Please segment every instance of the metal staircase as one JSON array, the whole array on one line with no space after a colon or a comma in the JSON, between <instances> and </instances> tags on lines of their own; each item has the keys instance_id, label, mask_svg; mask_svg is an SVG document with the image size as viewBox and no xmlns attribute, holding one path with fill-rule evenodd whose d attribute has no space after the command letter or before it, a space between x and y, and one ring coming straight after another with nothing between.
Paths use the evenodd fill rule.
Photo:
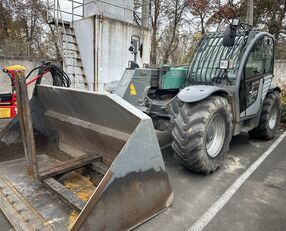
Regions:
<instances>
[{"instance_id":1,"label":"metal staircase","mask_svg":"<svg viewBox=\"0 0 286 231\"><path fill-rule=\"evenodd\" d=\"M99 69L99 64L102 58L100 55L93 54L93 60L82 60L79 47L82 48L82 42L78 36L78 42L75 32L78 28L75 22L84 18L85 17L90 17L89 9L93 15L105 15L106 18L111 17L120 22L127 23L125 22L132 23L145 29L150 27L150 1L148 0L128 0L48 0L48 22L54 25L58 35L59 45L61 55L64 69L71 78L73 87L88 90L104 90L98 86L100 86L104 83L102 75ZM95 52L102 52L99 43L94 41ZM94 38L98 40L103 38L101 33L95 30L94 33L97 33ZM130 2L128 6L126 6L119 3ZM94 72L94 76L87 76L87 73L91 73ZM92 70L94 71L85 72L84 66L88 70ZM107 69L107 66L103 66L102 69ZM118 12L115 17L113 14L117 13L116 9ZM103 41L102 43L106 43L108 41ZM109 65L105 63L101 65Z\"/></svg>"},{"instance_id":2,"label":"metal staircase","mask_svg":"<svg viewBox=\"0 0 286 231\"><path fill-rule=\"evenodd\" d=\"M77 41L75 33L73 27L73 22L75 17L82 18L82 15L74 13L77 8L82 7L78 1L70 1L72 6L72 11L70 12L65 11L61 10L60 0L54 0L48 2L48 22L54 25L56 29L58 35L58 39L64 70L68 74L72 81L73 87L83 89L89 90L89 86L86 74L85 73ZM70 15L67 20L62 17L65 15Z\"/></svg>"}]
</instances>

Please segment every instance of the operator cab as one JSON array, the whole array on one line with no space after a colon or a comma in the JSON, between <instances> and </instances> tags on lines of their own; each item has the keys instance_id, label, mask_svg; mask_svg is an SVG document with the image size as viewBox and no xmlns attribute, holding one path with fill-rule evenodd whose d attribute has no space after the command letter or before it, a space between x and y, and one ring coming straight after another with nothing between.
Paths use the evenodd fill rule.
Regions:
<instances>
[{"instance_id":1,"label":"operator cab","mask_svg":"<svg viewBox=\"0 0 286 231\"><path fill-rule=\"evenodd\" d=\"M189 66L187 77L188 85L213 85L228 90L233 97L239 99L239 108L235 117L237 121L249 118L256 115L259 111L261 102L265 97L272 81L273 76L274 56L274 37L268 33L259 31L246 24L242 23L237 19L234 19L231 24L226 27L224 33L213 33L205 35L202 39Z\"/></svg>"},{"instance_id":2,"label":"operator cab","mask_svg":"<svg viewBox=\"0 0 286 231\"><path fill-rule=\"evenodd\" d=\"M188 81L190 85L214 85L219 86L232 85L236 77L237 70L238 70L241 58L246 48L250 31L249 26L242 26L239 20L235 19L231 24L226 27L224 33L211 33L204 36L197 47L195 55L190 64L188 74Z\"/></svg>"}]
</instances>

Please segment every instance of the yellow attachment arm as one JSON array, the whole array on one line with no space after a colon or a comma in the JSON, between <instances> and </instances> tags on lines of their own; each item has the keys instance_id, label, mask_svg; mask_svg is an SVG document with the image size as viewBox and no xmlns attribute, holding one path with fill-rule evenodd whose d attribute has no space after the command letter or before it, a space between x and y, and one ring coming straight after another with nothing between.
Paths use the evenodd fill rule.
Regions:
<instances>
[{"instance_id":1,"label":"yellow attachment arm","mask_svg":"<svg viewBox=\"0 0 286 231\"><path fill-rule=\"evenodd\" d=\"M9 71L26 71L26 68L24 66L18 65L14 65L6 67L5 66L4 70Z\"/></svg>"}]
</instances>

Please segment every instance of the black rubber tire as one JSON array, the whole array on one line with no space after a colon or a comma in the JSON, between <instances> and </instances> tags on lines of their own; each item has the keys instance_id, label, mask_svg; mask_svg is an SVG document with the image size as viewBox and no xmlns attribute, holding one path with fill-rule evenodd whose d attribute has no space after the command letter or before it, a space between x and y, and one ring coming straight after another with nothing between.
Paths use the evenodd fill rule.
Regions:
<instances>
[{"instance_id":1,"label":"black rubber tire","mask_svg":"<svg viewBox=\"0 0 286 231\"><path fill-rule=\"evenodd\" d=\"M175 125L172 133L173 139L172 147L174 151L174 155L176 160L188 169L194 172L205 174L209 174L214 172L222 165L225 154L229 149L229 144L232 137L232 115L231 108L226 98L219 96L212 96L200 102L189 104L180 102L180 106L174 110L171 111L176 112L175 118L172 121ZM206 130L212 118L219 113L222 115L223 119L226 124L226 131L223 145L219 153L214 157L212 157L207 153L206 144L207 137Z\"/></svg>"},{"instance_id":2,"label":"black rubber tire","mask_svg":"<svg viewBox=\"0 0 286 231\"><path fill-rule=\"evenodd\" d=\"M262 109L261 113L258 127L255 128L250 131L249 132L250 136L257 139L270 140L274 138L277 133L278 128L281 116L281 107L280 96L279 92L275 91L268 93L263 103ZM277 120L274 127L271 129L269 125L269 121L271 113L272 110L274 106L278 107L278 115Z\"/></svg>"}]
</instances>

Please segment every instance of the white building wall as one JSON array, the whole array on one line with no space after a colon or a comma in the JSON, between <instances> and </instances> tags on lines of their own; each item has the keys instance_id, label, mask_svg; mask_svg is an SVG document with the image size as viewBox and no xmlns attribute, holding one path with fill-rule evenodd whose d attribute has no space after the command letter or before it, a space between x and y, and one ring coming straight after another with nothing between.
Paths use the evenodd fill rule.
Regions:
<instances>
[{"instance_id":1,"label":"white building wall","mask_svg":"<svg viewBox=\"0 0 286 231\"><path fill-rule=\"evenodd\" d=\"M98 2L99 1L89 0L84 0L85 7L84 8L84 16L85 18L90 16L97 15L102 15L105 17L107 17L119 20L126 22L133 23L133 12L132 12L134 4L133 0L105 0Z\"/></svg>"},{"instance_id":2,"label":"white building wall","mask_svg":"<svg viewBox=\"0 0 286 231\"><path fill-rule=\"evenodd\" d=\"M286 66L286 60L275 60L274 65L274 83L281 85L286 83L286 72L285 74Z\"/></svg>"},{"instance_id":3,"label":"white building wall","mask_svg":"<svg viewBox=\"0 0 286 231\"><path fill-rule=\"evenodd\" d=\"M131 36L136 35L140 37L143 44L143 55L141 59L138 54L137 63L142 67L144 63L150 63L150 57L151 44L150 39L150 30L128 23L106 17L94 16L74 22L74 29L76 34L80 52L87 77L91 87L90 89L101 91L104 89L104 84L114 81L119 80L127 67L129 61L134 59L134 56L128 50L131 44Z\"/></svg>"},{"instance_id":4,"label":"white building wall","mask_svg":"<svg viewBox=\"0 0 286 231\"><path fill-rule=\"evenodd\" d=\"M84 68L85 73L87 77L87 80L89 84L89 88L90 90L94 90L94 65L95 43L94 38L95 40L95 34L94 17L90 17L85 19L76 21L74 23L74 28L76 36L78 46L80 53L81 58Z\"/></svg>"}]
</instances>

